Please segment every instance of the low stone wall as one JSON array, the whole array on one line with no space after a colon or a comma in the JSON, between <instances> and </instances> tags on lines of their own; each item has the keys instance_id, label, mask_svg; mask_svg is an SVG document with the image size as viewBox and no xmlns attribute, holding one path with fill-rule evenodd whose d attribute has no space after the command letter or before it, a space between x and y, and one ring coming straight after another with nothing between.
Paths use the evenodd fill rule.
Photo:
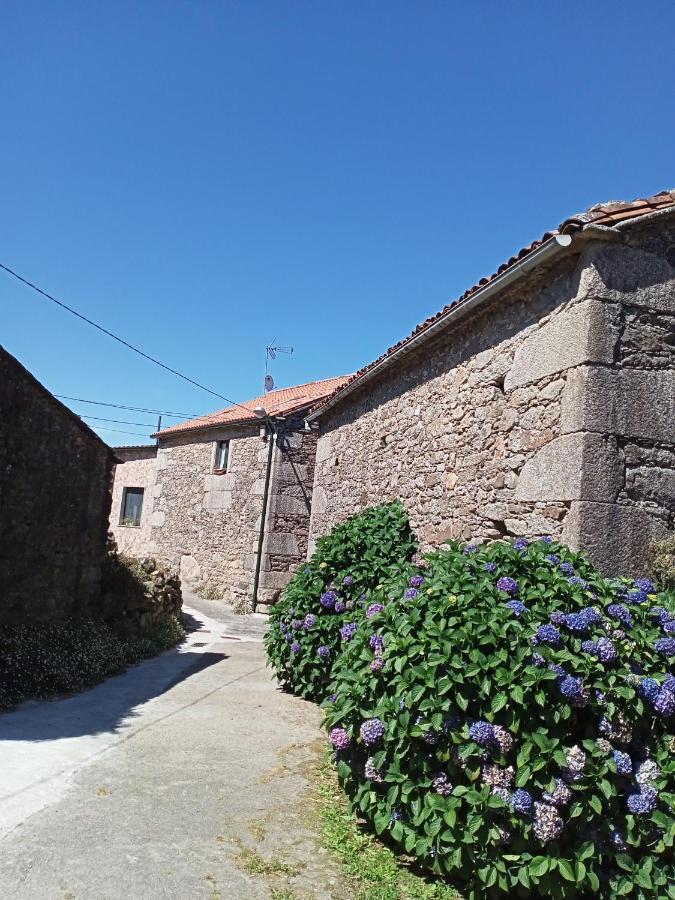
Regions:
<instances>
[{"instance_id":1,"label":"low stone wall","mask_svg":"<svg viewBox=\"0 0 675 900\"><path fill-rule=\"evenodd\" d=\"M119 553L113 534L108 535L106 566L104 572L101 613L114 629L129 637L135 637L154 632L170 617L180 617L182 606L181 582L177 572L151 557L136 559Z\"/></svg>"},{"instance_id":2,"label":"low stone wall","mask_svg":"<svg viewBox=\"0 0 675 900\"><path fill-rule=\"evenodd\" d=\"M100 584L111 498L113 453L87 425L48 392L16 359L0 347L0 623L61 620L73 616L96 614L100 603Z\"/></svg>"}]
</instances>

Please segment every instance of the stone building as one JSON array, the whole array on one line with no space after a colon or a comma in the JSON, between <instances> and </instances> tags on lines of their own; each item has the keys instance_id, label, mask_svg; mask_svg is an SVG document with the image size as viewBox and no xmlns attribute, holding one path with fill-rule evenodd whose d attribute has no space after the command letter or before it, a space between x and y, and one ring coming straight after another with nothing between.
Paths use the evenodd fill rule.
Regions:
<instances>
[{"instance_id":1,"label":"stone building","mask_svg":"<svg viewBox=\"0 0 675 900\"><path fill-rule=\"evenodd\" d=\"M258 609L265 610L279 595L307 554L317 432L305 428L305 416L308 410L347 379L342 377L276 390L242 404L159 431L157 448L120 448L115 452L125 460L116 469L111 526L120 549L135 555L151 554L180 569L182 582L208 597L246 603L253 598L266 476L269 471L269 486L257 593Z\"/></svg>"},{"instance_id":2,"label":"stone building","mask_svg":"<svg viewBox=\"0 0 675 900\"><path fill-rule=\"evenodd\" d=\"M0 624L37 621L55 621L72 616L92 614L99 609L101 575L111 499L113 452L88 426L41 385L14 357L0 346Z\"/></svg>"},{"instance_id":3,"label":"stone building","mask_svg":"<svg viewBox=\"0 0 675 900\"><path fill-rule=\"evenodd\" d=\"M675 194L674 190L633 202L602 204L572 218L525 249L339 387L313 410L308 419L320 423L311 522L312 540L355 511L382 500L399 498L408 506L414 528L426 543L435 544L450 537L462 539L551 534L587 551L605 573L639 574L650 541L673 533L675 510Z\"/></svg>"}]
</instances>

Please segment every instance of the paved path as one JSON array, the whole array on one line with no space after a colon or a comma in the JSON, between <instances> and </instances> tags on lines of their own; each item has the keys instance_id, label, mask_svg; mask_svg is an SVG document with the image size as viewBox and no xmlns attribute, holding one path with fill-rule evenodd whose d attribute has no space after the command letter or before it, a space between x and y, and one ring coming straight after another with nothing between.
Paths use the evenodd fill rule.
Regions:
<instances>
[{"instance_id":1,"label":"paved path","mask_svg":"<svg viewBox=\"0 0 675 900\"><path fill-rule=\"evenodd\" d=\"M218 620L192 607L188 609L197 627L182 646L143 663L85 693L61 700L26 704L14 712L0 716L0 897L25 900L137 900L148 898L267 898L277 896L340 898L344 895L333 859L316 846L311 774L321 753L320 713L314 706L277 691L266 669L261 641L265 619L218 614ZM267 875L249 874L267 864Z\"/></svg>"}]
</instances>

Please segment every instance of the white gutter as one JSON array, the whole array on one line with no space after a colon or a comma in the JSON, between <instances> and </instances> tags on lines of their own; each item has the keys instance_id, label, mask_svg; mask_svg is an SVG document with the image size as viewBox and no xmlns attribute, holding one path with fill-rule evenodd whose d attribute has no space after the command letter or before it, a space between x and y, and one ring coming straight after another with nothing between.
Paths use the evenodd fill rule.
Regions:
<instances>
[{"instance_id":1,"label":"white gutter","mask_svg":"<svg viewBox=\"0 0 675 900\"><path fill-rule=\"evenodd\" d=\"M538 248L528 254L520 261L511 266L467 298L451 307L447 312L420 332L406 340L403 345L383 358L360 377L349 383L319 409L306 417L306 421L313 422L352 392L377 376L380 372L411 351L431 336L447 327L449 321L455 322L479 305L519 280L536 268L567 251L573 243L573 237L568 234L559 234L552 237ZM584 229L574 235L575 242L584 233Z\"/></svg>"}]
</instances>

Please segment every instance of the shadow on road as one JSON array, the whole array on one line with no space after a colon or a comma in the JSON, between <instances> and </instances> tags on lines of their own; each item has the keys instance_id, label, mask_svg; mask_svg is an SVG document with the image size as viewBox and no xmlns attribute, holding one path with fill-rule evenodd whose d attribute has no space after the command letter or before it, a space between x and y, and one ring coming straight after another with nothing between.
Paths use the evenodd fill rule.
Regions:
<instances>
[{"instance_id":1,"label":"shadow on road","mask_svg":"<svg viewBox=\"0 0 675 900\"><path fill-rule=\"evenodd\" d=\"M64 698L29 702L15 710L0 715L0 741L50 741L118 731L136 715L136 708L157 697L194 675L228 658L223 652L190 652L176 648L144 661L84 692Z\"/></svg>"}]
</instances>

